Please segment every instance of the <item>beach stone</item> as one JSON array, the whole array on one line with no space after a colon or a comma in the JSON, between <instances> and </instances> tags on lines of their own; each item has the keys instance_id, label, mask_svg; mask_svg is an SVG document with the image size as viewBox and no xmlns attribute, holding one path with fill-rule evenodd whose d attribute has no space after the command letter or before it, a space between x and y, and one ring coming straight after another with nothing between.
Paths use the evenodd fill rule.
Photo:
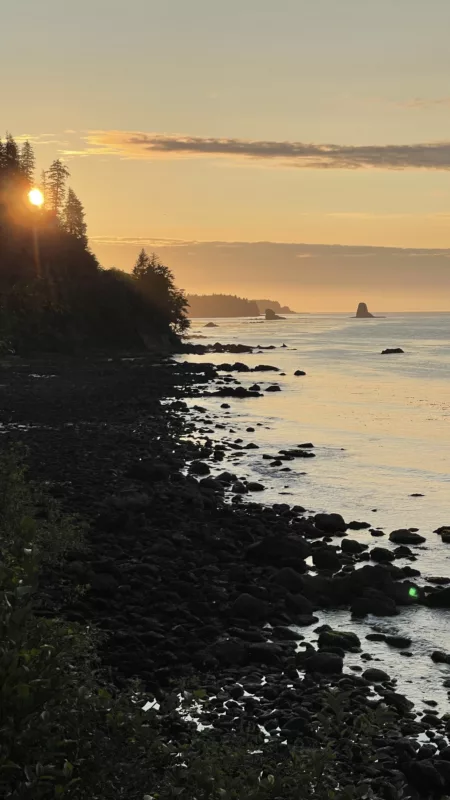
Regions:
<instances>
[{"instance_id":1,"label":"beach stone","mask_svg":"<svg viewBox=\"0 0 450 800\"><path fill-rule=\"evenodd\" d=\"M387 635L385 640L387 644L394 648L404 649L411 646L412 641L410 637L391 635Z\"/></svg>"},{"instance_id":2,"label":"beach stone","mask_svg":"<svg viewBox=\"0 0 450 800\"><path fill-rule=\"evenodd\" d=\"M316 672L326 674L341 674L343 667L343 659L341 656L334 653L326 652L315 652L310 654L308 652L304 667L306 672L311 673Z\"/></svg>"},{"instance_id":3,"label":"beach stone","mask_svg":"<svg viewBox=\"0 0 450 800\"><path fill-rule=\"evenodd\" d=\"M354 539L343 538L341 545L342 552L348 554L358 554L362 552L367 549L367 545L362 544Z\"/></svg>"},{"instance_id":4,"label":"beach stone","mask_svg":"<svg viewBox=\"0 0 450 800\"><path fill-rule=\"evenodd\" d=\"M243 482L237 481L232 485L231 490L234 494L247 494L248 492L247 486L242 483Z\"/></svg>"},{"instance_id":5,"label":"beach stone","mask_svg":"<svg viewBox=\"0 0 450 800\"><path fill-rule=\"evenodd\" d=\"M426 542L426 538L418 534L407 529L400 529L394 531L390 533L389 538L390 541L396 544L413 545L417 545Z\"/></svg>"},{"instance_id":6,"label":"beach stone","mask_svg":"<svg viewBox=\"0 0 450 800\"><path fill-rule=\"evenodd\" d=\"M395 560L395 556L392 551L385 548L379 547L374 547L370 552L370 556L372 560L378 563L384 563L389 562Z\"/></svg>"},{"instance_id":7,"label":"beach stone","mask_svg":"<svg viewBox=\"0 0 450 800\"><path fill-rule=\"evenodd\" d=\"M251 482L247 483L247 490L251 492L261 492L265 490L265 486L257 482Z\"/></svg>"},{"instance_id":8,"label":"beach stone","mask_svg":"<svg viewBox=\"0 0 450 800\"><path fill-rule=\"evenodd\" d=\"M425 604L429 607L434 608L450 608L450 587L434 592L428 595L425 600Z\"/></svg>"},{"instance_id":9,"label":"beach stone","mask_svg":"<svg viewBox=\"0 0 450 800\"><path fill-rule=\"evenodd\" d=\"M298 376L297 377L301 376L305 376L306 374L307 373L301 370L297 370L294 372L294 376Z\"/></svg>"},{"instance_id":10,"label":"beach stone","mask_svg":"<svg viewBox=\"0 0 450 800\"><path fill-rule=\"evenodd\" d=\"M129 478L145 482L155 482L168 480L170 475L170 469L167 464L155 462L148 459L144 459L134 464L129 470L128 473Z\"/></svg>"},{"instance_id":11,"label":"beach stone","mask_svg":"<svg viewBox=\"0 0 450 800\"><path fill-rule=\"evenodd\" d=\"M384 350L383 350L381 354L402 354L404 353L403 349L399 348L388 348Z\"/></svg>"},{"instance_id":12,"label":"beach stone","mask_svg":"<svg viewBox=\"0 0 450 800\"><path fill-rule=\"evenodd\" d=\"M210 467L205 462L199 461L195 461L190 464L189 468L189 472L194 475L210 475Z\"/></svg>"},{"instance_id":13,"label":"beach stone","mask_svg":"<svg viewBox=\"0 0 450 800\"><path fill-rule=\"evenodd\" d=\"M386 634L385 634L374 632L375 633L370 633L365 636L366 640L373 641L378 641L378 642L387 640L386 639Z\"/></svg>"},{"instance_id":14,"label":"beach stone","mask_svg":"<svg viewBox=\"0 0 450 800\"><path fill-rule=\"evenodd\" d=\"M309 556L311 552L310 546L302 537L296 536L281 536L269 535L260 541L249 546L245 555L246 559L257 563L271 565L278 564L284 560L299 559L301 564L304 563L304 570L306 573L307 568L303 560Z\"/></svg>"},{"instance_id":15,"label":"beach stone","mask_svg":"<svg viewBox=\"0 0 450 800\"><path fill-rule=\"evenodd\" d=\"M399 712L403 714L408 712L414 707L414 703L406 698L406 696L396 692L392 691L383 691L383 696L384 700L387 704L392 706L396 708Z\"/></svg>"},{"instance_id":16,"label":"beach stone","mask_svg":"<svg viewBox=\"0 0 450 800\"><path fill-rule=\"evenodd\" d=\"M345 651L359 648L361 644L360 640L356 634L352 632L347 632L331 630L321 631L318 640L318 645L320 649L329 648L340 648Z\"/></svg>"},{"instance_id":17,"label":"beach stone","mask_svg":"<svg viewBox=\"0 0 450 800\"><path fill-rule=\"evenodd\" d=\"M289 641L300 641L304 639L303 635L289 627L283 626L275 626L272 631L272 636L279 639Z\"/></svg>"},{"instance_id":18,"label":"beach stone","mask_svg":"<svg viewBox=\"0 0 450 800\"><path fill-rule=\"evenodd\" d=\"M235 600L231 608L231 615L238 618L247 619L250 621L256 621L264 619L267 615L267 605L264 601L249 594L243 593Z\"/></svg>"},{"instance_id":19,"label":"beach stone","mask_svg":"<svg viewBox=\"0 0 450 800\"><path fill-rule=\"evenodd\" d=\"M431 653L431 658L435 663L439 663L450 664L450 654L448 654L442 651L433 651L432 655Z\"/></svg>"},{"instance_id":20,"label":"beach stone","mask_svg":"<svg viewBox=\"0 0 450 800\"><path fill-rule=\"evenodd\" d=\"M273 579L275 583L294 593L301 593L304 587L304 583L300 574L295 570L289 567L284 567L276 573Z\"/></svg>"},{"instance_id":21,"label":"beach stone","mask_svg":"<svg viewBox=\"0 0 450 800\"><path fill-rule=\"evenodd\" d=\"M315 567L320 570L329 570L333 572L339 571L341 567L341 563L339 558L334 550L326 548L321 548L313 553L312 559Z\"/></svg>"},{"instance_id":22,"label":"beach stone","mask_svg":"<svg viewBox=\"0 0 450 800\"><path fill-rule=\"evenodd\" d=\"M214 656L220 660L218 661L231 665L243 665L247 660L247 646L240 640L227 638L216 642L211 649Z\"/></svg>"},{"instance_id":23,"label":"beach stone","mask_svg":"<svg viewBox=\"0 0 450 800\"><path fill-rule=\"evenodd\" d=\"M382 683L388 681L390 681L390 677L387 673L380 669L374 668L369 668L363 672L363 678L371 683Z\"/></svg>"},{"instance_id":24,"label":"beach stone","mask_svg":"<svg viewBox=\"0 0 450 800\"><path fill-rule=\"evenodd\" d=\"M269 386L264 390L267 392L277 392L281 391L281 387L278 385L274 384Z\"/></svg>"},{"instance_id":25,"label":"beach stone","mask_svg":"<svg viewBox=\"0 0 450 800\"><path fill-rule=\"evenodd\" d=\"M367 589L362 597L356 598L351 605L351 611L354 616L363 617L369 614L373 614L377 616L393 616L399 613L394 601L381 592L375 589Z\"/></svg>"},{"instance_id":26,"label":"beach stone","mask_svg":"<svg viewBox=\"0 0 450 800\"><path fill-rule=\"evenodd\" d=\"M371 523L357 521L353 520L355 521L352 521L348 524L348 528L352 530L360 530L367 529L371 527Z\"/></svg>"},{"instance_id":27,"label":"beach stone","mask_svg":"<svg viewBox=\"0 0 450 800\"><path fill-rule=\"evenodd\" d=\"M260 664L271 665L278 666L281 662L281 658L283 654L282 648L276 644L267 642L265 643L251 644L248 649L248 653L250 661Z\"/></svg>"},{"instance_id":28,"label":"beach stone","mask_svg":"<svg viewBox=\"0 0 450 800\"><path fill-rule=\"evenodd\" d=\"M347 529L347 525L341 515L336 513L327 514L325 513L322 513L315 515L314 520L317 527L327 533L336 533L345 532Z\"/></svg>"}]
</instances>

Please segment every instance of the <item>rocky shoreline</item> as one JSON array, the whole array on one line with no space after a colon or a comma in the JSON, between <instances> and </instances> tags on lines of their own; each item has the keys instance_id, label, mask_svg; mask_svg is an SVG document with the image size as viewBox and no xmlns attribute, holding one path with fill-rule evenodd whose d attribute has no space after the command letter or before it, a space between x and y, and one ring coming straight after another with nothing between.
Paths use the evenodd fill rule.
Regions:
<instances>
[{"instance_id":1,"label":"rocky shoreline","mask_svg":"<svg viewBox=\"0 0 450 800\"><path fill-rule=\"evenodd\" d=\"M431 706L428 712L416 714L410 701L396 690L396 678L369 664L364 644L355 634L318 624L317 612L346 607L355 615L395 616L402 608L418 602L448 609L450 589L420 584L415 568L395 566L395 558L414 557L415 531L397 532L391 540L395 547L368 549L338 513L308 515L302 507L279 504L269 507L240 499L258 489L238 479L230 469L212 478L209 465L224 462L228 446L194 434L208 416L200 399L218 376L212 364L182 364L152 357L96 357L74 360L46 358L27 363L11 360L1 364L0 395L2 447L17 441L26 443L32 477L44 482L67 510L81 514L89 524L89 549L70 553L65 571L82 591L66 596L60 572L46 576L44 615L59 608L69 620L96 625L106 634L102 659L118 686L137 676L151 695L160 699L183 686L200 689L198 715L220 737L244 726L305 748L331 746L350 784L363 784L376 797L397 798L406 782L406 796L441 797L450 789L450 717ZM309 442L277 456L279 460L314 456ZM361 654L360 670L345 670L346 653ZM184 399L198 396L193 419ZM407 651L411 642L398 639L387 644ZM303 636L302 629L316 631L314 645ZM342 749L339 740L347 732L349 746ZM236 389L229 380L222 383L222 391ZM362 741L359 720L368 719Z\"/></svg>"}]
</instances>

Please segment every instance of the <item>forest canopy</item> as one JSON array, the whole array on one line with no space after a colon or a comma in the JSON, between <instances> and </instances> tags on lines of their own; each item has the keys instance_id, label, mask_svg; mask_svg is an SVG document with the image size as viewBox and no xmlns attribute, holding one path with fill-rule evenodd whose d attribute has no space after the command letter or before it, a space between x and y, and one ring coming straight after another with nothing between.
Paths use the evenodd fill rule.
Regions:
<instances>
[{"instance_id":1,"label":"forest canopy","mask_svg":"<svg viewBox=\"0 0 450 800\"><path fill-rule=\"evenodd\" d=\"M186 316L187 302L184 293L176 288L172 272L154 255L141 252L131 274L114 269L103 270L89 248L84 206L68 183L70 172L66 164L56 158L37 180L35 173L35 156L31 142L25 141L20 145L8 134L0 143L0 351L19 352L34 350L65 351L88 347L155 347L167 345L186 330L189 324Z\"/></svg>"}]
</instances>

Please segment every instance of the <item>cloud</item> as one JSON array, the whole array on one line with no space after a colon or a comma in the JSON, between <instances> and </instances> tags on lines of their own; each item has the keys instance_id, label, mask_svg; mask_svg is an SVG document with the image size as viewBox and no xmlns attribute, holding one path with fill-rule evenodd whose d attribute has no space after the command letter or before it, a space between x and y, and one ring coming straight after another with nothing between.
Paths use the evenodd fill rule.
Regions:
<instances>
[{"instance_id":1,"label":"cloud","mask_svg":"<svg viewBox=\"0 0 450 800\"><path fill-rule=\"evenodd\" d=\"M112 130L108 131L91 131L84 136L85 148L66 152L71 155L111 155L126 159L197 158L228 158L268 164L272 162L304 169L373 169L402 170L413 169L450 170L450 141L391 145L345 145L323 144L282 141L265 141L164 134Z\"/></svg>"},{"instance_id":2,"label":"cloud","mask_svg":"<svg viewBox=\"0 0 450 800\"><path fill-rule=\"evenodd\" d=\"M427 98L417 97L410 100L399 102L395 104L403 108L426 110L433 108L446 107L450 107L450 95L438 98Z\"/></svg>"},{"instance_id":3,"label":"cloud","mask_svg":"<svg viewBox=\"0 0 450 800\"><path fill-rule=\"evenodd\" d=\"M154 247L176 247L190 245L196 245L197 241L192 241L176 239L167 239L147 237L127 237L105 236L90 236L90 243L101 245L127 246Z\"/></svg>"}]
</instances>

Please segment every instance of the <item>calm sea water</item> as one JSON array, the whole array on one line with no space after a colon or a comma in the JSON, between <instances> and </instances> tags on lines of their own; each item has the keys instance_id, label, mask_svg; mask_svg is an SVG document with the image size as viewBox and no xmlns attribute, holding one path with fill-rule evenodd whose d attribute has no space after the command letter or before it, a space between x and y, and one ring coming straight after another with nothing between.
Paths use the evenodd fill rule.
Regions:
<instances>
[{"instance_id":1,"label":"calm sea water","mask_svg":"<svg viewBox=\"0 0 450 800\"><path fill-rule=\"evenodd\" d=\"M232 467L237 474L263 482L267 491L256 496L259 501L300 504L313 511L337 511L348 520L364 520L388 532L399 527L418 527L428 543L418 551L418 566L424 576L437 575L450 577L450 545L443 545L433 530L442 525L450 525L450 314L389 314L383 319L356 320L342 314L292 315L281 321L238 319L215 320L219 328L205 329L206 320L193 320L192 333L206 338L193 340L207 344L212 342L276 345L276 349L250 355L222 355L192 356L189 360L217 363L239 360L251 366L262 363L278 366L286 375L257 373L249 375L233 373L243 385L279 383L283 391L254 399L231 400L229 416L220 408L222 399L209 398L201 403L218 416L213 422L226 423L226 430L212 428L212 439L242 437L245 443L254 442L261 447L218 467L218 471ZM448 668L434 666L429 657L432 649L450 649L450 612L413 608L394 620L369 620L373 624L409 633L414 638L413 655L409 660L378 645L373 657L382 659L389 670L400 676L399 685L418 701L431 696L447 707L446 690L442 688L442 675L448 675ZM274 452L307 441L314 442L316 459L288 462L293 471L284 473L261 458L263 452ZM357 630L363 635L368 623L350 623L348 615L338 611L332 624ZM387 541L363 532L354 534L360 541L385 545ZM388 347L402 347L404 355L382 356L381 351ZM293 377L297 368L306 371L306 377ZM245 432L250 425L255 428L254 434ZM424 497L410 497L417 492Z\"/></svg>"}]
</instances>

